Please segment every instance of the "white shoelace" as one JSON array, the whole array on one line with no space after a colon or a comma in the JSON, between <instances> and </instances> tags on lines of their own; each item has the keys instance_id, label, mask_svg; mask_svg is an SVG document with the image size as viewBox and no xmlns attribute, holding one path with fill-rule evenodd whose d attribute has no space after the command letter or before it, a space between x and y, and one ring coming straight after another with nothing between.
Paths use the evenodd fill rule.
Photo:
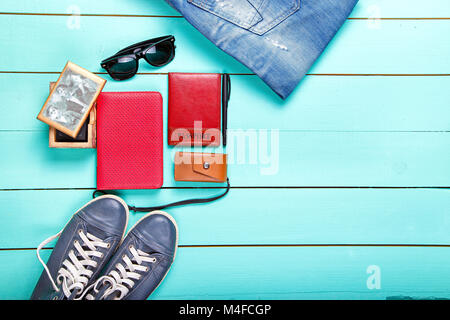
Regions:
<instances>
[{"instance_id":1,"label":"white shoelace","mask_svg":"<svg viewBox=\"0 0 450 320\"><path fill-rule=\"evenodd\" d=\"M155 263L157 258L153 258L148 254L138 249L137 250L131 245L129 249L132 255L131 259L126 255L122 255L123 266L121 263L117 263L114 270L113 270L107 275L101 277L93 284L86 289L85 293L86 293L93 289L95 293L99 292L98 288L99 283L105 285L109 284L109 288L104 291L100 299L104 299L117 291L121 294L115 297L114 300L119 300L126 296L135 283L133 280L139 280L142 275L138 272L149 272L148 267L142 265L143 262ZM96 298L91 294L87 294L86 299L93 300Z\"/></svg>"},{"instance_id":2,"label":"white shoelace","mask_svg":"<svg viewBox=\"0 0 450 320\"><path fill-rule=\"evenodd\" d=\"M60 291L58 285L61 285L64 294L66 298L82 299L76 296L82 293L93 273L93 271L88 269L88 267L96 268L98 263L91 258L95 257L102 258L104 254L97 250L98 247L103 248L107 248L111 245L88 233L85 234L82 230L78 230L78 233L83 243L82 245L78 240L74 240L73 245L78 254L76 254L73 249L69 253L69 258L63 261L63 263L57 274L55 282L47 266L42 259L40 255L40 250L47 244L60 236L63 230L55 235L50 237L42 242L37 249L37 255L40 262L43 266L50 280L53 287L56 292Z\"/></svg>"}]
</instances>

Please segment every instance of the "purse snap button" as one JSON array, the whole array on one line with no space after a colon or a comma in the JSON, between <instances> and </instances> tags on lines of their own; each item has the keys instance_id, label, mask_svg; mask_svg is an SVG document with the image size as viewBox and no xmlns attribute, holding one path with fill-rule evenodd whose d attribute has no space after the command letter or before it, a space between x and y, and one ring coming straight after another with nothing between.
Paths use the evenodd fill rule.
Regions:
<instances>
[{"instance_id":1,"label":"purse snap button","mask_svg":"<svg viewBox=\"0 0 450 320\"><path fill-rule=\"evenodd\" d=\"M208 169L210 168L210 164L207 162L206 161L203 165L203 168L207 170Z\"/></svg>"}]
</instances>

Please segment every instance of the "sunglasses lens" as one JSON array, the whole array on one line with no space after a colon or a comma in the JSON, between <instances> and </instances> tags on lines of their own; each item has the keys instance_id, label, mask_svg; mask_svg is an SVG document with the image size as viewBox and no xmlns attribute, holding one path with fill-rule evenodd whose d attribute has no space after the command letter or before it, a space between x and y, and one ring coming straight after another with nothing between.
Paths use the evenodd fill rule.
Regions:
<instances>
[{"instance_id":1,"label":"sunglasses lens","mask_svg":"<svg viewBox=\"0 0 450 320\"><path fill-rule=\"evenodd\" d=\"M160 43L148 49L145 54L145 59L151 64L155 66L160 66L165 64L169 62L173 55L172 56L173 48L174 48L172 42L169 40Z\"/></svg>"},{"instance_id":2,"label":"sunglasses lens","mask_svg":"<svg viewBox=\"0 0 450 320\"><path fill-rule=\"evenodd\" d=\"M118 80L124 80L130 78L136 74L138 66L137 61L132 57L121 57L117 59L117 62L110 66L108 70L109 72L113 77L114 78Z\"/></svg>"}]
</instances>

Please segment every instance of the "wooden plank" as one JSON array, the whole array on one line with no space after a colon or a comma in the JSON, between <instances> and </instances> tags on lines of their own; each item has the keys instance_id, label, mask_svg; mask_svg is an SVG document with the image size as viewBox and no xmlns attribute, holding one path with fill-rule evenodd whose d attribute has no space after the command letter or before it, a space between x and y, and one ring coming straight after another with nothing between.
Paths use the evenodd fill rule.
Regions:
<instances>
[{"instance_id":1,"label":"wooden plank","mask_svg":"<svg viewBox=\"0 0 450 320\"><path fill-rule=\"evenodd\" d=\"M229 106L229 128L234 129L253 128L251 129L277 128L285 130L320 131L450 131L450 110L448 106L450 92L442 89L450 86L450 77L360 77L356 76L342 77L307 76L300 86L288 100L283 102L260 80L255 76L232 75L232 94ZM47 130L47 126L34 119L48 95L48 83L56 78L57 74L0 74L0 86L3 91L0 95L3 104L9 111L0 118L0 130ZM158 91L162 93L164 104L164 114L167 114L167 75L138 75L132 80L124 82L108 81L104 91ZM19 87L28 88L20 94L16 92ZM106 80L110 77L103 75Z\"/></svg>"},{"instance_id":2,"label":"wooden plank","mask_svg":"<svg viewBox=\"0 0 450 320\"><path fill-rule=\"evenodd\" d=\"M359 0L359 1L350 17L353 18L421 18L450 17L450 9L449 2L445 0L430 0L425 2L417 0Z\"/></svg>"},{"instance_id":3,"label":"wooden plank","mask_svg":"<svg viewBox=\"0 0 450 320\"><path fill-rule=\"evenodd\" d=\"M10 0L3 0L1 6L1 12L43 13L52 14L68 13L73 14L79 12L83 14L116 14L139 15L168 15L179 16L178 12L173 9L162 0L134 1L130 1L118 0L114 1L108 0L97 0L93 2L88 0L69 0L47 1L43 7L42 1L36 0L24 0L20 1ZM354 17L374 18L379 17L387 18L394 17L398 18L421 17L450 17L450 8L447 0L430 0L426 1L412 0L359 0L351 16Z\"/></svg>"},{"instance_id":4,"label":"wooden plank","mask_svg":"<svg viewBox=\"0 0 450 320\"><path fill-rule=\"evenodd\" d=\"M107 17L81 17L79 29L68 27L68 17L38 16L0 16L0 26L9 30L0 35L1 42L12 46L7 56L13 57L8 63L3 58L0 62L0 71L62 71L66 61L70 60L91 71L104 71L100 66L100 61L115 53L119 50L133 43L154 37L169 34L175 35L177 48L176 57L169 65L159 68L153 67L141 61L139 72L148 72L189 71L195 72L228 70L240 73L250 73L248 69L216 47L187 22L183 19L172 19L168 18L146 19ZM24 57L25 49L35 45L33 55L27 55L25 60L18 57ZM22 41L28 42L29 46L25 47ZM36 36L41 40L34 43ZM29 58L35 62L30 63Z\"/></svg>"},{"instance_id":5,"label":"wooden plank","mask_svg":"<svg viewBox=\"0 0 450 320\"><path fill-rule=\"evenodd\" d=\"M375 190L363 189L232 189L226 197L215 203L203 205L195 205L166 209L174 217L179 225L181 245L306 244L450 244L449 224L448 219L450 212L450 190L398 189L379 189ZM86 190L44 190L40 191L0 191L0 204L2 213L0 217L0 248L35 248L45 239L61 230L76 211L91 199L92 191ZM221 189L185 190L148 190L121 192L120 195L130 204L138 206L158 205L189 198L206 197L221 193ZM133 226L143 215L138 213L130 213L129 227Z\"/></svg>"},{"instance_id":6,"label":"wooden plank","mask_svg":"<svg viewBox=\"0 0 450 320\"><path fill-rule=\"evenodd\" d=\"M216 47L183 19L166 18L148 19L105 17L81 17L79 29L66 26L68 17L50 16L0 16L0 25L5 31L0 36L0 40L8 50L7 56L0 61L0 71L17 71L60 72L68 59L92 71L102 71L98 62L129 44L163 34L174 34L177 40L177 56L173 62L163 68L154 68L142 63L140 72L160 72L175 71L249 73L248 69ZM450 20L426 21L403 21L381 20L377 28L370 27L365 20L351 20L346 23L321 57L310 71L312 73L382 73L412 73L416 74L427 73L436 74L449 73L450 63L446 53L450 52L450 43L441 40L437 35L450 33ZM29 47L33 48L33 54L29 54Z\"/></svg>"},{"instance_id":7,"label":"wooden plank","mask_svg":"<svg viewBox=\"0 0 450 320\"><path fill-rule=\"evenodd\" d=\"M4 89L0 94L5 106L10 106L10 112L0 119L0 130L33 130L48 131L48 126L36 120L36 116L49 94L49 82L56 80L59 74L0 74L0 86ZM113 91L159 91L163 96L164 110L164 114L167 114L167 99L168 95L167 91L167 75L142 75L136 76L132 81L117 82L105 75L100 75L105 79L111 80L105 84L104 92ZM16 88L23 86L28 89L21 94L17 94ZM167 117L164 117L164 125L166 129Z\"/></svg>"},{"instance_id":8,"label":"wooden plank","mask_svg":"<svg viewBox=\"0 0 450 320\"><path fill-rule=\"evenodd\" d=\"M450 186L450 133L440 133L344 132L254 131L231 131L227 151L229 158L228 173L233 186L422 186ZM94 150L48 149L48 133L44 131L30 132L0 132L0 148L5 151L0 160L0 168L8 168L0 173L0 189L33 188L95 188L96 155ZM173 181L173 160L175 149L164 146L164 187L198 185ZM255 136L255 140L247 138ZM270 142L266 147L266 139Z\"/></svg>"},{"instance_id":9,"label":"wooden plank","mask_svg":"<svg viewBox=\"0 0 450 320\"><path fill-rule=\"evenodd\" d=\"M98 14L121 15L133 15L180 16L180 14L163 0L134 0L130 1L124 0L98 0L94 1L82 0L68 0L46 1L44 6L40 0L27 0L23 1L3 0L0 8L0 12L36 13L51 14Z\"/></svg>"},{"instance_id":10,"label":"wooden plank","mask_svg":"<svg viewBox=\"0 0 450 320\"><path fill-rule=\"evenodd\" d=\"M164 281L150 299L343 299L383 299L394 296L431 297L450 298L450 280L448 268L450 261L447 248L401 248L333 247L313 248L180 248L172 268ZM0 295L0 299L28 299L43 269L33 251L0 251ZM379 288L370 286L373 274L373 270L379 270ZM42 256L49 256L48 250Z\"/></svg>"}]
</instances>

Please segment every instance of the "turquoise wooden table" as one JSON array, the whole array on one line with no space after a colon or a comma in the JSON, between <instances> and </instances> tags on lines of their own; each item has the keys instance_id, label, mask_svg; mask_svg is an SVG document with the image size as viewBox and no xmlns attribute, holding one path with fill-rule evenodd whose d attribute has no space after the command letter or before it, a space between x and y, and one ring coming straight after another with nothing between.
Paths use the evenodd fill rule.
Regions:
<instances>
[{"instance_id":1,"label":"turquoise wooden table","mask_svg":"<svg viewBox=\"0 0 450 320\"><path fill-rule=\"evenodd\" d=\"M48 93L49 82L56 80L66 61L70 60L109 79L104 91L154 90L162 93L167 116L167 72L227 72L232 74L233 91L229 109L229 128L238 138L255 132L260 139L267 133L272 142L270 162L235 161L228 167L232 189L227 197L213 204L168 209L178 222L181 234L177 258L166 280L151 299L383 299L402 296L450 298L450 41L450 2L446 0L361 0L344 26L290 98L283 102L249 70L210 43L162 0L21 0L1 0L0 19L2 51L0 62L0 151L0 299L27 299L43 269L35 256L35 249L42 240L59 231L76 209L89 200L95 187L96 150L48 149L48 126L35 119ZM101 72L99 60L130 44L164 34L176 35L177 56L171 64L159 69L141 63L139 75L126 82L115 82ZM159 190L124 192L125 201L138 205L151 205L181 199L215 194L221 190L174 182L170 158L173 150L165 146L164 188ZM142 214L131 214L130 226L140 218ZM43 255L49 256L51 244Z\"/></svg>"}]
</instances>

